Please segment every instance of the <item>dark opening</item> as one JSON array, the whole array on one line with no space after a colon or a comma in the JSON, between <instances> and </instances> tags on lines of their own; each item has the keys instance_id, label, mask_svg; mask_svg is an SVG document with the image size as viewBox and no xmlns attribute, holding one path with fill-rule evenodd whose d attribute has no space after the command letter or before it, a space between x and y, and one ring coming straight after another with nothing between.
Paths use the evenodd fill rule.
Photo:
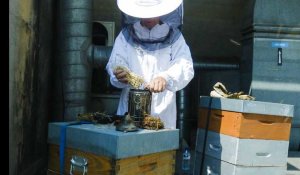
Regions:
<instances>
[{"instance_id":1,"label":"dark opening","mask_svg":"<svg viewBox=\"0 0 300 175\"><path fill-rule=\"evenodd\" d=\"M93 22L92 37L93 35L92 39L92 43L95 45L103 45L105 46L108 40L108 33L105 27L101 23L97 22Z\"/></svg>"},{"instance_id":2,"label":"dark opening","mask_svg":"<svg viewBox=\"0 0 300 175\"><path fill-rule=\"evenodd\" d=\"M92 76L92 81L91 92L94 94L111 94L115 92L119 92L120 90L114 87L110 84L109 76L105 69L105 66L107 65L101 65L101 66L94 68L93 67ZM106 46L108 39L108 32L104 25L98 22L93 22L92 35L92 43L93 45L97 45Z\"/></svg>"}]
</instances>

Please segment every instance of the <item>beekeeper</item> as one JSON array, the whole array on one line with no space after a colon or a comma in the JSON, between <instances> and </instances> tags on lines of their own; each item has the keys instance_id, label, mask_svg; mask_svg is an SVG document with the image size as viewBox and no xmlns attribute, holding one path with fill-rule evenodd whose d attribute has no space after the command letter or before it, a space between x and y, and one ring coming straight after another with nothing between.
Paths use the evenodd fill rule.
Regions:
<instances>
[{"instance_id":1,"label":"beekeeper","mask_svg":"<svg viewBox=\"0 0 300 175\"><path fill-rule=\"evenodd\" d=\"M160 117L166 128L176 129L176 92L184 88L190 82L194 75L193 63L189 47L186 43L181 31L183 16L183 4L182 0L118 0L117 4L122 14L122 30L116 38L110 58L106 67L107 71L110 76L110 81L112 85L118 88L122 88L117 114L122 115L128 110L128 93L131 88L125 75L129 72L114 69L117 66L122 66L143 78L146 83L142 88L147 88L152 92L151 113L152 116Z\"/></svg>"}]
</instances>

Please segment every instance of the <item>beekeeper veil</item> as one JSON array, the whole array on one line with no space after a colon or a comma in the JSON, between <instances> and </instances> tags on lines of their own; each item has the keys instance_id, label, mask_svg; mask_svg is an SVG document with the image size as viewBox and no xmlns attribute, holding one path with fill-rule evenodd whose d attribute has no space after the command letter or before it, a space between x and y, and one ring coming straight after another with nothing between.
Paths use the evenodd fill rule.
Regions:
<instances>
[{"instance_id":1,"label":"beekeeper veil","mask_svg":"<svg viewBox=\"0 0 300 175\"><path fill-rule=\"evenodd\" d=\"M135 47L140 47L146 50L153 51L167 47L171 45L178 39L181 34L181 27L183 23L183 0L118 0L117 2L118 6L122 13L122 32L126 39L128 43ZM138 22L143 18L153 18L158 16L164 28L165 34L156 37L150 38L140 38L134 26Z\"/></svg>"}]
</instances>

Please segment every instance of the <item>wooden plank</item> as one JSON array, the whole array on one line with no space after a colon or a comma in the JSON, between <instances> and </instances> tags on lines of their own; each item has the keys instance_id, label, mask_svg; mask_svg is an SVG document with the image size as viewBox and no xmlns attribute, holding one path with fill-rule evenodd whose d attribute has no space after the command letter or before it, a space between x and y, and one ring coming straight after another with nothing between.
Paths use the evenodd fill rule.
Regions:
<instances>
[{"instance_id":1,"label":"wooden plank","mask_svg":"<svg viewBox=\"0 0 300 175\"><path fill-rule=\"evenodd\" d=\"M249 139L254 139L277 140L289 140L290 135L291 123L291 117L275 116L259 114L251 114L220 110L212 109L210 116L210 121L208 129L212 131L235 137ZM198 128L202 128L205 129L208 112L208 108L199 108L198 124Z\"/></svg>"},{"instance_id":2,"label":"wooden plank","mask_svg":"<svg viewBox=\"0 0 300 175\"><path fill-rule=\"evenodd\" d=\"M105 175L111 175L113 167L112 166L112 160L106 157L93 154L81 151L76 149L66 148L65 151L65 174L69 174L71 156L74 155L82 156L88 160L88 175L94 175L98 174ZM54 145L50 144L49 147L48 165L48 169L54 172L59 172L59 147L58 145Z\"/></svg>"},{"instance_id":3,"label":"wooden plank","mask_svg":"<svg viewBox=\"0 0 300 175\"><path fill-rule=\"evenodd\" d=\"M173 175L175 171L175 160L176 154L175 150L171 150L173 151L169 151L151 154L143 156L132 157L132 158L121 159L116 162L116 174L119 175L133 175L131 174L140 175L151 175L158 174Z\"/></svg>"},{"instance_id":4,"label":"wooden plank","mask_svg":"<svg viewBox=\"0 0 300 175\"><path fill-rule=\"evenodd\" d=\"M65 173L68 174L70 169L70 160L72 155L76 155L81 156L87 158L88 162L88 175L93 175L97 174L106 175L142 175L152 175L156 174L173 175L175 172L175 161L176 151L174 150L150 154L146 155L114 160L106 157L93 154L70 148L65 148ZM50 144L49 149L48 174L53 174L59 173L59 146L57 145Z\"/></svg>"}]
</instances>

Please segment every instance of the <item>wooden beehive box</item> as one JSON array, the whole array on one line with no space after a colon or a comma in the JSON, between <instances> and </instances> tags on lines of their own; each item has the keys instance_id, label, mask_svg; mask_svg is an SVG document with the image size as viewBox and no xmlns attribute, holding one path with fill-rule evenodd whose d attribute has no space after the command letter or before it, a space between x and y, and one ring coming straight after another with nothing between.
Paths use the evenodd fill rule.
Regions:
<instances>
[{"instance_id":1,"label":"wooden beehive box","mask_svg":"<svg viewBox=\"0 0 300 175\"><path fill-rule=\"evenodd\" d=\"M209 123L208 130L223 134L228 135L239 138L259 139L272 140L284 140L288 141L290 136L290 132L292 119L294 110L294 106L292 105L274 103L255 101L240 100L234 99L214 98L212 97L211 105L211 109L209 119ZM208 110L209 112L209 103L210 97L200 97L200 101L198 121L198 128L206 129Z\"/></svg>"},{"instance_id":2,"label":"wooden beehive box","mask_svg":"<svg viewBox=\"0 0 300 175\"><path fill-rule=\"evenodd\" d=\"M75 155L83 157L88 160L88 168L87 175L94 175L98 174L109 175L124 175L139 174L143 175L158 174L173 175L175 172L175 167L176 151L179 146L179 133L178 129L167 129L155 131L151 130L140 130L136 132L131 132L125 133L117 131L113 128L99 128L98 126L91 124L84 124L82 125L68 126L66 134L65 163L64 169L66 174L69 174L71 157ZM63 123L49 123L48 141L49 145L48 168L48 174L55 174L60 172L59 152L60 130Z\"/></svg>"}]
</instances>

